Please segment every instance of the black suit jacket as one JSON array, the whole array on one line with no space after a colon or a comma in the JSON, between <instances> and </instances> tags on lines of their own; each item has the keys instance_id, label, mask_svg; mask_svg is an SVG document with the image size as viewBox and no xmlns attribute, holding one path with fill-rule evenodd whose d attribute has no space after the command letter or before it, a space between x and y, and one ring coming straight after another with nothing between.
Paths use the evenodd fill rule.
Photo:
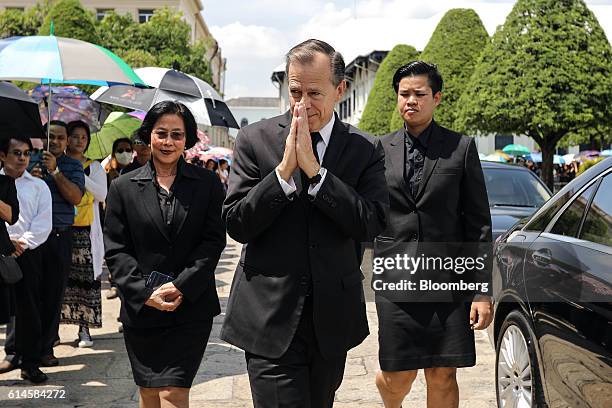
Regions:
<instances>
[{"instance_id":1,"label":"black suit jacket","mask_svg":"<svg viewBox=\"0 0 612 408\"><path fill-rule=\"evenodd\" d=\"M291 114L287 114L244 127L238 134L224 210L229 235L244 244L240 261L233 280L226 316L221 335L222 339L249 352L269 358L279 358L288 348L299 322L309 282L312 278L313 316L316 336L323 356L340 355L364 340L368 333L361 280L359 243L373 239L384 228L389 199L384 176L384 154L379 141L336 118L331 137L322 164L328 172L315 199L311 201L302 189L299 168L293 176L299 191L293 201L285 196L274 170L282 159L286 138L290 130Z\"/></svg>"},{"instance_id":2,"label":"black suit jacket","mask_svg":"<svg viewBox=\"0 0 612 408\"><path fill-rule=\"evenodd\" d=\"M225 230L221 217L221 210L224 193L223 188L216 175L209 171L186 163L181 158L181 177L175 181L174 192L176 200L172 232L168 234L165 229L156 188L153 183L151 164L146 165L113 181L108 194L104 233L105 253L107 265L119 290L122 302L120 317L125 325L136 327L160 327L208 319L220 313L219 303L216 291L214 272L226 241ZM144 304L153 291L145 287L145 276L155 270L175 277L173 283L183 294L183 303L173 312L163 312Z\"/></svg>"},{"instance_id":3,"label":"black suit jacket","mask_svg":"<svg viewBox=\"0 0 612 408\"><path fill-rule=\"evenodd\" d=\"M384 232L377 238L377 242L418 243L418 255L422 253L437 256L488 256L487 248L491 240L491 220L485 183L474 139L457 133L440 126L434 122L425 159L422 178L415 198L410 192L407 182L404 177L405 161L404 130L401 129L380 138L385 151L386 167L386 177L389 189L390 205L389 221ZM489 265L485 271L472 279L479 280L487 279ZM437 276L438 281L454 280L455 276ZM441 294L438 300L453 300ZM429 246L421 243L437 243ZM467 243L458 248L456 244ZM414 298L420 297L415 291ZM376 250L374 256L380 255ZM409 293L405 299L411 298Z\"/></svg>"}]
</instances>

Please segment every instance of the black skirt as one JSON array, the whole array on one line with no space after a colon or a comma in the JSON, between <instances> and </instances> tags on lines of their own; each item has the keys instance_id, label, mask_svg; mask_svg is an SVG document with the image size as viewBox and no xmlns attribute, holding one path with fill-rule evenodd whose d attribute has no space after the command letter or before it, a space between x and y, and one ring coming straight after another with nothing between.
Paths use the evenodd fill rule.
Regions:
<instances>
[{"instance_id":1,"label":"black skirt","mask_svg":"<svg viewBox=\"0 0 612 408\"><path fill-rule=\"evenodd\" d=\"M440 303L417 302L411 303L394 303L378 295L376 302L379 325L379 361L382 371L399 371L438 367L467 367L474 366L476 362L474 335L469 322L470 302Z\"/></svg>"},{"instance_id":2,"label":"black skirt","mask_svg":"<svg viewBox=\"0 0 612 408\"><path fill-rule=\"evenodd\" d=\"M123 331L126 347L135 383L139 386L148 388L167 387L175 387L190 388L202 360L210 334L212 326L212 318L206 322L201 321L177 326L158 328L137 328L124 326Z\"/></svg>"}]
</instances>

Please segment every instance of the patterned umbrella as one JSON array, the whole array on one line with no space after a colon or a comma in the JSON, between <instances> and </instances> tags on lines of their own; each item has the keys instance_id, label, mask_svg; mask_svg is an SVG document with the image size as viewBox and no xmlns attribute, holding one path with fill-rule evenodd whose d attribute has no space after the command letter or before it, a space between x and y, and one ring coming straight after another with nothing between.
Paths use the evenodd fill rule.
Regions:
<instances>
[{"instance_id":1,"label":"patterned umbrella","mask_svg":"<svg viewBox=\"0 0 612 408\"><path fill-rule=\"evenodd\" d=\"M100 130L106 114L101 107L101 104L90 99L87 93L75 86L52 86L51 91L52 99L51 103L52 107L51 116L52 120L60 120L68 123L75 120L81 120L88 124L92 133ZM28 92L30 96L39 103L39 107L41 118L44 124L47 122L48 110L45 103L49 96L49 86L45 86L39 85Z\"/></svg>"}]
</instances>

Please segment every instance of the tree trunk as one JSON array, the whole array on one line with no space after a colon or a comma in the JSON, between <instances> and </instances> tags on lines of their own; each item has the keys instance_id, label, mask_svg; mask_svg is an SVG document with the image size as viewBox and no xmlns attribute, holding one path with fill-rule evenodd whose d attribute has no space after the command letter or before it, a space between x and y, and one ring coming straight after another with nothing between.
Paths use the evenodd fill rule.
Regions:
<instances>
[{"instance_id":1,"label":"tree trunk","mask_svg":"<svg viewBox=\"0 0 612 408\"><path fill-rule=\"evenodd\" d=\"M541 147L542 155L542 160L541 177L543 181L549 188L553 193L554 191L553 164L553 161L556 143L553 144L543 144L539 147Z\"/></svg>"}]
</instances>

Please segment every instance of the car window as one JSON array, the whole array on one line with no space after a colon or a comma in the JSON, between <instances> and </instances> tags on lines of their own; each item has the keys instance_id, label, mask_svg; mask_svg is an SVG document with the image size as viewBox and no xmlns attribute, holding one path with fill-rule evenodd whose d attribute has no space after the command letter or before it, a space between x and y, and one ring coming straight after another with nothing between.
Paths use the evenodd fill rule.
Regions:
<instances>
[{"instance_id":1,"label":"car window","mask_svg":"<svg viewBox=\"0 0 612 408\"><path fill-rule=\"evenodd\" d=\"M556 222L550 232L554 234L572 237L577 237L580 225L586 208L597 183L593 183L592 185L580 194L564 212Z\"/></svg>"},{"instance_id":2,"label":"car window","mask_svg":"<svg viewBox=\"0 0 612 408\"><path fill-rule=\"evenodd\" d=\"M536 176L528 171L522 171L511 169L484 168L483 170L489 203L490 206L540 207L550 198L550 194L543 185L539 181Z\"/></svg>"},{"instance_id":3,"label":"car window","mask_svg":"<svg viewBox=\"0 0 612 408\"><path fill-rule=\"evenodd\" d=\"M524 230L542 232L561 208L568 202L575 193L577 189L570 189L562 195L555 197L553 202L548 202L543 210L533 218L531 220L524 228Z\"/></svg>"},{"instance_id":4,"label":"car window","mask_svg":"<svg viewBox=\"0 0 612 408\"><path fill-rule=\"evenodd\" d=\"M580 238L586 240L609 246L612 246L612 174L607 176L603 179L597 192L589 209L583 226L581 231Z\"/></svg>"}]
</instances>

